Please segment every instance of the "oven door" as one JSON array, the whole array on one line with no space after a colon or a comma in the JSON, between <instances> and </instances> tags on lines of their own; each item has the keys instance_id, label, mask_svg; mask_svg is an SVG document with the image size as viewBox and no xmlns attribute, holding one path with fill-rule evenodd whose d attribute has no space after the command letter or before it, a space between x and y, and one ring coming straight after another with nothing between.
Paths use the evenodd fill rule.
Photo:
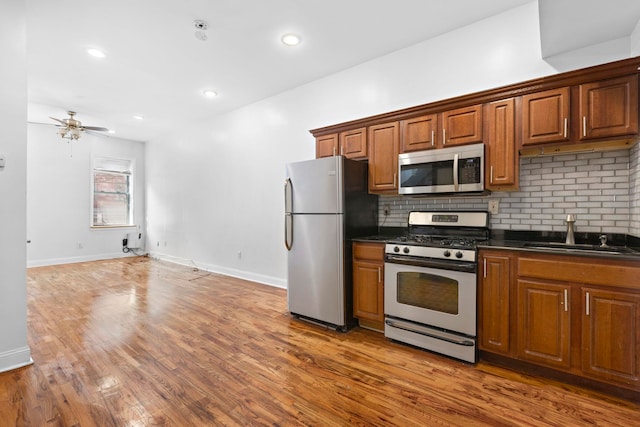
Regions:
<instances>
[{"instance_id":1,"label":"oven door","mask_svg":"<svg viewBox=\"0 0 640 427\"><path fill-rule=\"evenodd\" d=\"M392 263L386 262L385 267L385 292L384 297L385 315L443 329L448 331L460 333L472 337L476 337L476 297L477 289L475 273L447 270L443 269Z\"/></svg>"}]
</instances>

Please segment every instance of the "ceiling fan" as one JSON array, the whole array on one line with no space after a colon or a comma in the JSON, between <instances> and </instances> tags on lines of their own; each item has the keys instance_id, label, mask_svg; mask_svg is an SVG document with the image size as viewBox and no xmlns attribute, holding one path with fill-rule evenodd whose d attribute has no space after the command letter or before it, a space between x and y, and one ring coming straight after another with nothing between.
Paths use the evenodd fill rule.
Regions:
<instances>
[{"instance_id":1,"label":"ceiling fan","mask_svg":"<svg viewBox=\"0 0 640 427\"><path fill-rule=\"evenodd\" d=\"M79 139L81 132L90 131L97 131L101 132L108 131L108 128L92 126L83 126L80 121L76 120L74 117L77 112L71 111L67 111L69 118L63 119L59 119L52 117L49 118L60 123L60 125L55 125L60 128L57 133L64 139L75 140Z\"/></svg>"}]
</instances>

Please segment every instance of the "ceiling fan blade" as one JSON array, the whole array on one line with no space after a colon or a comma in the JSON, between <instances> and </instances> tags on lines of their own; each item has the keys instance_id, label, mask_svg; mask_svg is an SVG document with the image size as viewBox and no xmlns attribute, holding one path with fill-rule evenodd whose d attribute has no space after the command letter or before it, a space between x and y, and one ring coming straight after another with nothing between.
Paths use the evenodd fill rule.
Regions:
<instances>
[{"instance_id":1,"label":"ceiling fan blade","mask_svg":"<svg viewBox=\"0 0 640 427\"><path fill-rule=\"evenodd\" d=\"M38 122L28 121L29 124L34 124L50 126L61 127L59 124L49 123Z\"/></svg>"},{"instance_id":2,"label":"ceiling fan blade","mask_svg":"<svg viewBox=\"0 0 640 427\"><path fill-rule=\"evenodd\" d=\"M81 129L84 130L101 131L106 131L110 130L108 128L91 126L81 126Z\"/></svg>"},{"instance_id":3,"label":"ceiling fan blade","mask_svg":"<svg viewBox=\"0 0 640 427\"><path fill-rule=\"evenodd\" d=\"M67 123L64 121L53 117L49 117L49 118L58 122L65 126L67 126Z\"/></svg>"},{"instance_id":4,"label":"ceiling fan blade","mask_svg":"<svg viewBox=\"0 0 640 427\"><path fill-rule=\"evenodd\" d=\"M109 134L101 133L90 130L85 130L86 133L92 135L101 137L105 137L110 138L110 136Z\"/></svg>"}]
</instances>

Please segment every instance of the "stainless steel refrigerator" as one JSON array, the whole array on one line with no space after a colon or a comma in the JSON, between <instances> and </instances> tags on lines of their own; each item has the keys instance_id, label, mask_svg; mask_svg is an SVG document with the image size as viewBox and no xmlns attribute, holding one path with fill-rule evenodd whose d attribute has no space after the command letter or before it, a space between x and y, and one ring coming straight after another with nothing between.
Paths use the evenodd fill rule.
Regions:
<instances>
[{"instance_id":1,"label":"stainless steel refrigerator","mask_svg":"<svg viewBox=\"0 0 640 427\"><path fill-rule=\"evenodd\" d=\"M288 308L293 316L317 322L344 331L353 325L351 239L377 233L377 196L368 193L367 163L345 159L342 155L288 164L286 168L285 195L285 245L288 251Z\"/></svg>"}]
</instances>

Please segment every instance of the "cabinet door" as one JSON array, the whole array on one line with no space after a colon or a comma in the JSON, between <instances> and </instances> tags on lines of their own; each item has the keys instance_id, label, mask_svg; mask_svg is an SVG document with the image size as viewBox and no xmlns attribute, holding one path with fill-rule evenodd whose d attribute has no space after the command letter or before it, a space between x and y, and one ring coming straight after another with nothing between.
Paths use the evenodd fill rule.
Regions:
<instances>
[{"instance_id":1,"label":"cabinet door","mask_svg":"<svg viewBox=\"0 0 640 427\"><path fill-rule=\"evenodd\" d=\"M518 354L519 358L551 367L568 369L570 365L570 328L569 291L568 286L550 283L518 280L518 310L517 314L518 322L517 334L518 338Z\"/></svg>"},{"instance_id":2,"label":"cabinet door","mask_svg":"<svg viewBox=\"0 0 640 427\"><path fill-rule=\"evenodd\" d=\"M383 279L384 275L382 263L376 262L354 260L353 267L354 316L360 319L365 319L380 322L384 322L384 309L383 300L384 296Z\"/></svg>"},{"instance_id":3,"label":"cabinet door","mask_svg":"<svg viewBox=\"0 0 640 427\"><path fill-rule=\"evenodd\" d=\"M320 136L316 138L316 158L329 157L339 154L338 147L338 133Z\"/></svg>"},{"instance_id":4,"label":"cabinet door","mask_svg":"<svg viewBox=\"0 0 640 427\"><path fill-rule=\"evenodd\" d=\"M483 271L480 280L479 318L478 333L480 349L504 354L508 354L510 350L510 341L509 337L510 325L510 256L491 254L481 254L481 264Z\"/></svg>"},{"instance_id":5,"label":"cabinet door","mask_svg":"<svg viewBox=\"0 0 640 427\"><path fill-rule=\"evenodd\" d=\"M580 139L605 138L638 133L638 75L633 75L620 78L580 85L580 113L582 129Z\"/></svg>"},{"instance_id":6,"label":"cabinet door","mask_svg":"<svg viewBox=\"0 0 640 427\"><path fill-rule=\"evenodd\" d=\"M340 154L351 159L365 159L367 156L367 151L366 128L360 128L348 131L341 132L339 138Z\"/></svg>"},{"instance_id":7,"label":"cabinet door","mask_svg":"<svg viewBox=\"0 0 640 427\"><path fill-rule=\"evenodd\" d=\"M442 146L469 144L482 141L482 105L475 105L473 106L465 107L441 113L442 121Z\"/></svg>"},{"instance_id":8,"label":"cabinet door","mask_svg":"<svg viewBox=\"0 0 640 427\"><path fill-rule=\"evenodd\" d=\"M485 169L487 175L485 182L488 189L494 190L517 189L518 183L519 157L518 159L515 132L515 99L509 99L488 103L485 107L484 118L485 122L487 162Z\"/></svg>"},{"instance_id":9,"label":"cabinet door","mask_svg":"<svg viewBox=\"0 0 640 427\"><path fill-rule=\"evenodd\" d=\"M628 292L616 292L600 288L582 288L582 299L583 303L582 318L582 370L586 375L603 380L637 388L640 386L640 294Z\"/></svg>"},{"instance_id":10,"label":"cabinet door","mask_svg":"<svg viewBox=\"0 0 640 427\"><path fill-rule=\"evenodd\" d=\"M376 193L390 193L397 192L397 181L399 134L399 126L398 122L370 126L368 131L369 147L369 192Z\"/></svg>"},{"instance_id":11,"label":"cabinet door","mask_svg":"<svg viewBox=\"0 0 640 427\"><path fill-rule=\"evenodd\" d=\"M523 133L522 146L566 141L569 140L570 88L564 87L556 89L525 95L522 98L522 121Z\"/></svg>"},{"instance_id":12,"label":"cabinet door","mask_svg":"<svg viewBox=\"0 0 640 427\"><path fill-rule=\"evenodd\" d=\"M401 153L431 149L436 148L437 124L437 114L431 114L401 121L400 150Z\"/></svg>"}]
</instances>

